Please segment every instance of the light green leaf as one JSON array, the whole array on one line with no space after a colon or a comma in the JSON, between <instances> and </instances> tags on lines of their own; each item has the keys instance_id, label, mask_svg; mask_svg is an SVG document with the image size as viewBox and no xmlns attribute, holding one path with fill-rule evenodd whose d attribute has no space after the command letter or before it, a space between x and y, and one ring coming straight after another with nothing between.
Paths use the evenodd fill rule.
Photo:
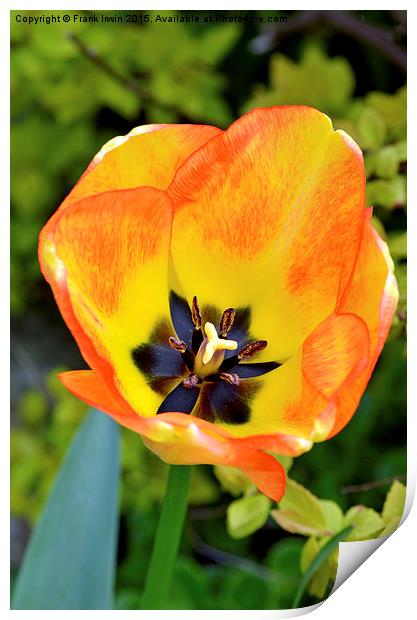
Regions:
<instances>
[{"instance_id":1,"label":"light green leaf","mask_svg":"<svg viewBox=\"0 0 417 620\"><path fill-rule=\"evenodd\" d=\"M133 81L130 89L126 86L120 84L110 77L104 74L99 75L101 76L97 76L96 91L96 96L98 100L106 106L115 111L125 118L131 120L137 118L140 110L140 98Z\"/></svg>"},{"instance_id":2,"label":"light green leaf","mask_svg":"<svg viewBox=\"0 0 417 620\"><path fill-rule=\"evenodd\" d=\"M370 108L365 108L360 115L357 124L357 130L359 135L360 145L363 149L376 149L382 146L385 139L386 129L385 124L381 116L374 110Z\"/></svg>"},{"instance_id":3,"label":"light green leaf","mask_svg":"<svg viewBox=\"0 0 417 620\"><path fill-rule=\"evenodd\" d=\"M336 502L329 500L319 500L320 506L325 518L326 528L329 532L333 534L341 530L343 526L343 513L340 507Z\"/></svg>"},{"instance_id":4,"label":"light green leaf","mask_svg":"<svg viewBox=\"0 0 417 620\"><path fill-rule=\"evenodd\" d=\"M337 571L338 561L338 549L335 549L321 565L313 575L308 585L308 592L319 599L323 597L326 591L328 584L331 579L335 579ZM323 538L320 542L314 537L310 537L306 542L302 550L300 561L300 569L304 575L313 561L320 551L329 541L328 537ZM340 509L342 520L343 514Z\"/></svg>"},{"instance_id":5,"label":"light green leaf","mask_svg":"<svg viewBox=\"0 0 417 620\"><path fill-rule=\"evenodd\" d=\"M401 517L393 517L385 526L381 532L380 532L378 537L384 537L390 535L396 531L396 530L399 526L401 521Z\"/></svg>"},{"instance_id":6,"label":"light green leaf","mask_svg":"<svg viewBox=\"0 0 417 620\"><path fill-rule=\"evenodd\" d=\"M12 609L43 610L113 609L113 594L117 528L119 465L118 427L107 415L94 410L83 423L63 463L43 513L33 532L14 590Z\"/></svg>"},{"instance_id":7,"label":"light green leaf","mask_svg":"<svg viewBox=\"0 0 417 620\"><path fill-rule=\"evenodd\" d=\"M271 503L267 497L261 494L249 496L233 501L228 507L227 514L227 529L230 536L235 539L239 539L248 536L262 527L268 519Z\"/></svg>"},{"instance_id":8,"label":"light green leaf","mask_svg":"<svg viewBox=\"0 0 417 620\"><path fill-rule=\"evenodd\" d=\"M402 141L393 145L396 151L397 156L399 161L402 162L407 160L407 143L406 141Z\"/></svg>"},{"instance_id":9,"label":"light green leaf","mask_svg":"<svg viewBox=\"0 0 417 620\"><path fill-rule=\"evenodd\" d=\"M345 526L351 525L353 528L346 540L347 541L367 540L377 537L378 532L383 528L384 523L380 515L373 509L359 505L353 507L345 514L344 521Z\"/></svg>"},{"instance_id":10,"label":"light green leaf","mask_svg":"<svg viewBox=\"0 0 417 620\"><path fill-rule=\"evenodd\" d=\"M367 178L371 177L375 172L376 168L377 158L377 151L369 151L365 154L364 159L366 174Z\"/></svg>"},{"instance_id":11,"label":"light green leaf","mask_svg":"<svg viewBox=\"0 0 417 620\"><path fill-rule=\"evenodd\" d=\"M375 168L375 172L379 177L388 178L392 177L398 173L400 160L398 157L398 151L394 145L390 145L382 148L378 151L376 155Z\"/></svg>"},{"instance_id":12,"label":"light green leaf","mask_svg":"<svg viewBox=\"0 0 417 620\"><path fill-rule=\"evenodd\" d=\"M236 43L241 34L241 27L237 24L221 25L208 27L199 37L199 44L196 50L197 55L201 61L209 64L214 65L220 61L226 56Z\"/></svg>"},{"instance_id":13,"label":"light green leaf","mask_svg":"<svg viewBox=\"0 0 417 620\"><path fill-rule=\"evenodd\" d=\"M404 510L406 495L406 486L397 480L392 483L392 484L388 492L383 506L382 517L384 524L387 525L395 518L401 520Z\"/></svg>"},{"instance_id":14,"label":"light green leaf","mask_svg":"<svg viewBox=\"0 0 417 620\"><path fill-rule=\"evenodd\" d=\"M271 511L271 515L282 528L291 533L298 533L304 535L321 535L325 534L327 530L325 517L319 500L309 491L293 480L288 478L286 492L279 505L279 509Z\"/></svg>"},{"instance_id":15,"label":"light green leaf","mask_svg":"<svg viewBox=\"0 0 417 620\"><path fill-rule=\"evenodd\" d=\"M236 497L243 494L247 494L256 490L256 488L247 475L241 470L234 467L219 465L214 465L214 472L221 485L222 489Z\"/></svg>"},{"instance_id":16,"label":"light green leaf","mask_svg":"<svg viewBox=\"0 0 417 620\"><path fill-rule=\"evenodd\" d=\"M383 120L388 129L390 137L400 139L406 136L407 112L406 108L407 104L407 98L406 87L402 87L393 95L380 92L373 92L368 94L366 98L367 105L378 113Z\"/></svg>"},{"instance_id":17,"label":"light green leaf","mask_svg":"<svg viewBox=\"0 0 417 620\"><path fill-rule=\"evenodd\" d=\"M404 205L406 201L406 183L404 175L398 175L390 179L379 179L371 181L368 181L366 189L368 205L378 205L387 208Z\"/></svg>"},{"instance_id":18,"label":"light green leaf","mask_svg":"<svg viewBox=\"0 0 417 620\"><path fill-rule=\"evenodd\" d=\"M300 565L301 571L304 575L313 560L320 551L320 546L317 538L312 536L307 539L303 547L301 554L300 561Z\"/></svg>"},{"instance_id":19,"label":"light green leaf","mask_svg":"<svg viewBox=\"0 0 417 620\"><path fill-rule=\"evenodd\" d=\"M277 103L298 104L311 105L325 111L335 113L341 111L351 96L354 88L355 82L354 74L347 60L341 57L330 58L316 45L310 44L305 50L301 61L297 63L282 55L276 55L272 57L270 71L272 88L276 93L278 97Z\"/></svg>"}]
</instances>

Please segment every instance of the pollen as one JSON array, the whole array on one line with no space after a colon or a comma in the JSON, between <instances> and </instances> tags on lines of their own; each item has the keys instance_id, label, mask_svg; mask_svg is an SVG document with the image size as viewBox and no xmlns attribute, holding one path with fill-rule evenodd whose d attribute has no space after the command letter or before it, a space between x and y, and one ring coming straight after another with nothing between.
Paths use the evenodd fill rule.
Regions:
<instances>
[{"instance_id":1,"label":"pollen","mask_svg":"<svg viewBox=\"0 0 417 620\"><path fill-rule=\"evenodd\" d=\"M238 344L236 341L219 338L217 331L214 325L210 322L206 322L204 328L206 336L208 340L205 349L203 357L203 364L208 364L212 359L216 351L227 350L237 350Z\"/></svg>"}]
</instances>

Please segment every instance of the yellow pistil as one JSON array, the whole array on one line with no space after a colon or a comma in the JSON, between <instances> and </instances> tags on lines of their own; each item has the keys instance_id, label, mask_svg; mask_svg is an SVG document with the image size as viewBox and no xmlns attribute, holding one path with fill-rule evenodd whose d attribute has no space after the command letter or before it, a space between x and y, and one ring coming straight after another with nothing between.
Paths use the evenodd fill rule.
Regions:
<instances>
[{"instance_id":1,"label":"yellow pistil","mask_svg":"<svg viewBox=\"0 0 417 620\"><path fill-rule=\"evenodd\" d=\"M206 322L204 329L208 340L206 344L204 353L203 358L203 364L208 364L212 359L216 351L229 350L237 350L238 344L236 341L219 338L217 331L214 325L210 322Z\"/></svg>"}]
</instances>

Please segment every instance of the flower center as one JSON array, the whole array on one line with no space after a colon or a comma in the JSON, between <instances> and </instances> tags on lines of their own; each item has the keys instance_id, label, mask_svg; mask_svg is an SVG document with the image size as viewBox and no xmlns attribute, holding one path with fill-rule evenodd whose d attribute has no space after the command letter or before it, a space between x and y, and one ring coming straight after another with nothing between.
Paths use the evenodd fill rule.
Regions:
<instances>
[{"instance_id":1,"label":"flower center","mask_svg":"<svg viewBox=\"0 0 417 620\"><path fill-rule=\"evenodd\" d=\"M279 362L258 362L246 361L268 347L266 340L251 340L249 334L250 308L227 308L220 316L215 308L208 306L201 311L196 297L194 297L190 308L184 299L171 292L170 299L171 318L176 332L175 336L166 333L167 323L159 322L148 343L140 345L132 351L132 358L137 367L145 376L152 389L165 397L156 413L175 412L191 413L210 421L218 420L234 424L242 424L250 419L250 402L262 384L255 379L281 366Z\"/></svg>"},{"instance_id":2,"label":"flower center","mask_svg":"<svg viewBox=\"0 0 417 620\"><path fill-rule=\"evenodd\" d=\"M216 372L220 367L224 359L226 349L232 351L237 349L238 345L237 341L219 338L216 328L211 322L206 322L205 327L206 338L202 342L196 355L194 367L196 374L202 377L208 376Z\"/></svg>"}]
</instances>

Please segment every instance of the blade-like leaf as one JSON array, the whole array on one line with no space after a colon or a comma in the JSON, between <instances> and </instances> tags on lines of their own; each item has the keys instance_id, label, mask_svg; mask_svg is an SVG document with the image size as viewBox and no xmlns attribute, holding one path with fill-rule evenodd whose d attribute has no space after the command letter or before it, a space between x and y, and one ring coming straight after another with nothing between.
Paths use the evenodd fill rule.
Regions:
<instances>
[{"instance_id":1,"label":"blade-like leaf","mask_svg":"<svg viewBox=\"0 0 417 620\"><path fill-rule=\"evenodd\" d=\"M296 595L293 602L292 608L294 609L298 607L307 586L310 580L319 568L327 559L340 542L344 540L353 527L349 526L333 536L323 547L311 563L306 571L300 584Z\"/></svg>"},{"instance_id":2,"label":"blade-like leaf","mask_svg":"<svg viewBox=\"0 0 417 620\"><path fill-rule=\"evenodd\" d=\"M34 530L15 586L12 609L40 610L113 609L113 598L118 507L119 457L119 439L118 426L107 416L97 411L92 411L79 430L62 465L42 515Z\"/></svg>"}]
</instances>

